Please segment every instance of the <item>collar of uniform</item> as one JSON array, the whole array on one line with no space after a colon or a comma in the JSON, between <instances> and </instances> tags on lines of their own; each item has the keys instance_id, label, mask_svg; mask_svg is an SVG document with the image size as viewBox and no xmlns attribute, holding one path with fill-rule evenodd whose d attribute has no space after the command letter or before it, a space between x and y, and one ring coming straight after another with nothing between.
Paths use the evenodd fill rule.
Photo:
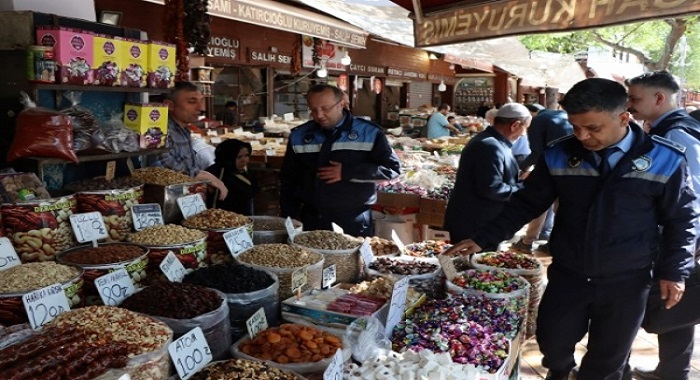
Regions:
<instances>
[{"instance_id":1,"label":"collar of uniform","mask_svg":"<svg viewBox=\"0 0 700 380\"><path fill-rule=\"evenodd\" d=\"M488 133L498 140L505 144L508 148L512 148L513 143L504 136L499 132L492 126L488 126L484 132Z\"/></svg>"},{"instance_id":2,"label":"collar of uniform","mask_svg":"<svg viewBox=\"0 0 700 380\"><path fill-rule=\"evenodd\" d=\"M681 111L680 107L676 109L673 109L663 114L655 120L650 124L650 128L654 128L655 127L664 119L674 113Z\"/></svg>"},{"instance_id":3,"label":"collar of uniform","mask_svg":"<svg viewBox=\"0 0 700 380\"><path fill-rule=\"evenodd\" d=\"M622 152L626 154L631 148L633 144L634 140L634 134L632 130L628 124L627 129L627 131L625 135L622 140L621 140L617 143L609 147L615 147L622 151Z\"/></svg>"}]
</instances>

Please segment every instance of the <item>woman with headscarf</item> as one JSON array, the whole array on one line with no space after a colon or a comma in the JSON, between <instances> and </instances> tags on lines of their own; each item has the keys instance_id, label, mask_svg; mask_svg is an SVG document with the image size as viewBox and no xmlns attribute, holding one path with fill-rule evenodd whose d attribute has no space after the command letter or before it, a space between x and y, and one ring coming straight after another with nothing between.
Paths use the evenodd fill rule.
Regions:
<instances>
[{"instance_id":1,"label":"woman with headscarf","mask_svg":"<svg viewBox=\"0 0 700 380\"><path fill-rule=\"evenodd\" d=\"M229 191L228 196L222 201L217 201L217 196L213 197L213 207L231 211L244 215L253 215L253 197L258 192L257 182L254 176L251 176L247 169L247 165L249 161L252 148L251 144L235 139L228 139L219 144L215 151L215 163L205 170L216 176L225 184Z\"/></svg>"}]
</instances>

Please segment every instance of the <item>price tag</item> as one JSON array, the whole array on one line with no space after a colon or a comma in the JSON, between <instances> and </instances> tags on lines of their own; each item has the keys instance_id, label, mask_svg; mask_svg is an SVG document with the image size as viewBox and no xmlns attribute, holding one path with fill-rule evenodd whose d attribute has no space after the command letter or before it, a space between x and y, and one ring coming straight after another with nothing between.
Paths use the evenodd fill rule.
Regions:
<instances>
[{"instance_id":1,"label":"price tag","mask_svg":"<svg viewBox=\"0 0 700 380\"><path fill-rule=\"evenodd\" d=\"M213 357L207 342L202 331L201 327L196 327L168 345L168 352L180 378L186 380L196 373L212 361Z\"/></svg>"},{"instance_id":2,"label":"price tag","mask_svg":"<svg viewBox=\"0 0 700 380\"><path fill-rule=\"evenodd\" d=\"M288 216L285 221L285 227L287 231L289 238L289 239L293 241L297 233L297 231L294 226L292 219Z\"/></svg>"},{"instance_id":3,"label":"price tag","mask_svg":"<svg viewBox=\"0 0 700 380\"><path fill-rule=\"evenodd\" d=\"M206 206L201 195L198 193L190 195L184 196L177 199L177 202L182 214L185 219L202 212L206 209Z\"/></svg>"},{"instance_id":4,"label":"price tag","mask_svg":"<svg viewBox=\"0 0 700 380\"><path fill-rule=\"evenodd\" d=\"M91 241L95 241L109 237L103 218L99 211L94 212L74 214L70 216L70 220L72 228L78 242L83 243Z\"/></svg>"},{"instance_id":5,"label":"price tag","mask_svg":"<svg viewBox=\"0 0 700 380\"><path fill-rule=\"evenodd\" d=\"M156 203L150 203L148 204L143 204L133 205L131 208L132 218L135 230L140 231L145 228L164 224L160 205Z\"/></svg>"},{"instance_id":6,"label":"price tag","mask_svg":"<svg viewBox=\"0 0 700 380\"><path fill-rule=\"evenodd\" d=\"M385 336L391 336L394 326L400 322L402 318L405 307L406 298L408 289L409 281L409 277L404 277L394 283L390 306L389 308L386 325Z\"/></svg>"},{"instance_id":7,"label":"price tag","mask_svg":"<svg viewBox=\"0 0 700 380\"><path fill-rule=\"evenodd\" d=\"M22 301L24 305L31 327L36 329L48 323L62 313L69 311L70 307L61 284L57 283L22 295Z\"/></svg>"},{"instance_id":8,"label":"price tag","mask_svg":"<svg viewBox=\"0 0 700 380\"><path fill-rule=\"evenodd\" d=\"M283 115L284 121L293 121L294 119L294 114L292 113L286 113L284 114Z\"/></svg>"},{"instance_id":9,"label":"price tag","mask_svg":"<svg viewBox=\"0 0 700 380\"><path fill-rule=\"evenodd\" d=\"M273 148L268 148L265 150L265 154L268 156L274 156L276 154L276 150Z\"/></svg>"},{"instance_id":10,"label":"price tag","mask_svg":"<svg viewBox=\"0 0 700 380\"><path fill-rule=\"evenodd\" d=\"M216 130L208 130L207 132L207 136L211 136L215 137L219 135L218 134Z\"/></svg>"},{"instance_id":11,"label":"price tag","mask_svg":"<svg viewBox=\"0 0 700 380\"><path fill-rule=\"evenodd\" d=\"M169 251L159 266L161 270L165 275L169 281L174 282L181 282L184 277L186 273L186 269L175 255L173 251Z\"/></svg>"},{"instance_id":12,"label":"price tag","mask_svg":"<svg viewBox=\"0 0 700 380\"><path fill-rule=\"evenodd\" d=\"M336 265L334 264L322 270L322 288L329 288L336 280Z\"/></svg>"},{"instance_id":13,"label":"price tag","mask_svg":"<svg viewBox=\"0 0 700 380\"><path fill-rule=\"evenodd\" d=\"M291 284L291 288L292 292L300 291L303 286L307 284L308 278L307 265L297 270L292 273Z\"/></svg>"},{"instance_id":14,"label":"price tag","mask_svg":"<svg viewBox=\"0 0 700 380\"><path fill-rule=\"evenodd\" d=\"M340 234L344 234L344 229L335 223L331 223L333 232L340 233Z\"/></svg>"},{"instance_id":15,"label":"price tag","mask_svg":"<svg viewBox=\"0 0 700 380\"><path fill-rule=\"evenodd\" d=\"M218 137L211 137L210 139L210 143L213 144L221 144L222 140L222 138Z\"/></svg>"},{"instance_id":16,"label":"price tag","mask_svg":"<svg viewBox=\"0 0 700 380\"><path fill-rule=\"evenodd\" d=\"M268 328L268 323L266 317L265 311L263 307L262 307L253 314L250 318L246 320L246 325L249 337L252 339L260 332Z\"/></svg>"},{"instance_id":17,"label":"price tag","mask_svg":"<svg viewBox=\"0 0 700 380\"><path fill-rule=\"evenodd\" d=\"M364 262L367 267L374 259L374 256L371 249L369 242L366 238L365 240L360 247L360 252L362 259Z\"/></svg>"},{"instance_id":18,"label":"price tag","mask_svg":"<svg viewBox=\"0 0 700 380\"><path fill-rule=\"evenodd\" d=\"M133 162L131 158L127 158L126 163L128 169L130 173L131 174L133 175L135 171L134 163Z\"/></svg>"},{"instance_id":19,"label":"price tag","mask_svg":"<svg viewBox=\"0 0 700 380\"><path fill-rule=\"evenodd\" d=\"M106 172L105 177L106 181L111 181L114 179L115 175L116 165L116 161L108 161L106 165Z\"/></svg>"},{"instance_id":20,"label":"price tag","mask_svg":"<svg viewBox=\"0 0 700 380\"><path fill-rule=\"evenodd\" d=\"M111 306L118 306L125 299L134 294L135 290L133 283L126 269L122 268L102 276L95 279L94 283L102 300L104 305Z\"/></svg>"},{"instance_id":21,"label":"price tag","mask_svg":"<svg viewBox=\"0 0 700 380\"><path fill-rule=\"evenodd\" d=\"M12 244L8 238L2 237L0 240L0 271L22 264Z\"/></svg>"},{"instance_id":22,"label":"price tag","mask_svg":"<svg viewBox=\"0 0 700 380\"><path fill-rule=\"evenodd\" d=\"M223 234L225 242L234 258L238 256L242 252L253 247L253 243L250 235L245 226L234 229Z\"/></svg>"},{"instance_id":23,"label":"price tag","mask_svg":"<svg viewBox=\"0 0 700 380\"><path fill-rule=\"evenodd\" d=\"M243 128L241 127L237 128L235 128L232 133L236 135L242 135L244 132Z\"/></svg>"},{"instance_id":24,"label":"price tag","mask_svg":"<svg viewBox=\"0 0 700 380\"><path fill-rule=\"evenodd\" d=\"M399 250L399 251L402 255L405 251L405 246L398 235L395 230L392 229L392 233L391 236L393 241L397 246Z\"/></svg>"},{"instance_id":25,"label":"price tag","mask_svg":"<svg viewBox=\"0 0 700 380\"><path fill-rule=\"evenodd\" d=\"M457 275L457 271L452 260L452 257L446 255L440 254L442 255L438 255L438 259L441 266L446 277L450 280L454 279Z\"/></svg>"},{"instance_id":26,"label":"price tag","mask_svg":"<svg viewBox=\"0 0 700 380\"><path fill-rule=\"evenodd\" d=\"M338 348L331 362L324 372L323 375L323 380L343 380L343 356L342 349Z\"/></svg>"}]
</instances>

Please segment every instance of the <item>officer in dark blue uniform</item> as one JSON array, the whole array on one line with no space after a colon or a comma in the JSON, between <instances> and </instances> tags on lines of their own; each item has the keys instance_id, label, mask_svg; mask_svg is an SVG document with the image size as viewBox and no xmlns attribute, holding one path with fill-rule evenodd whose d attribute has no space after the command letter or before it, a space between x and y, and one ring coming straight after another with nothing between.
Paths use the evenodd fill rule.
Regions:
<instances>
[{"instance_id":1,"label":"officer in dark blue uniform","mask_svg":"<svg viewBox=\"0 0 700 380\"><path fill-rule=\"evenodd\" d=\"M606 79L592 78L576 83L561 102L574 128L574 137L566 137L547 148L524 185L493 221L480 229L471 239L459 243L447 253L472 253L510 236L525 223L543 212L558 197L559 208L550 240L552 263L548 269L548 283L540 305L537 323L537 340L543 356L543 365L549 369L547 380L566 379L574 365L574 346L588 333L587 352L582 360L578 380L621 380L629 350L641 323L653 275L657 278L666 307L673 307L683 295L684 281L693 266L694 220L698 215L693 205L695 195L689 183L687 165L681 146L663 138L647 136L639 127L629 124L629 114L626 110L627 93L622 85Z\"/></svg>"},{"instance_id":2,"label":"officer in dark blue uniform","mask_svg":"<svg viewBox=\"0 0 700 380\"><path fill-rule=\"evenodd\" d=\"M355 236L371 236L373 232L370 208L376 201L376 181L396 178L400 172L399 161L380 127L368 121L355 117L343 108L344 93L336 87L323 84L311 87L307 95L307 101L313 120L293 129L290 136L281 174L281 191L280 202L282 216L295 218L303 222L305 230L331 229L331 223L336 223L348 234Z\"/></svg>"}]
</instances>

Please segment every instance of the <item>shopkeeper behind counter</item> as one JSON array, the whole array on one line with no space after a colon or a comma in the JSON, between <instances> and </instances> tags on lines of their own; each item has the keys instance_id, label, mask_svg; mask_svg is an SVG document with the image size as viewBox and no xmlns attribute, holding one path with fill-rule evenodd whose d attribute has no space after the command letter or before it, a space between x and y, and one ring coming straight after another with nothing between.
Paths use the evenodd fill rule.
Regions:
<instances>
[{"instance_id":1,"label":"shopkeeper behind counter","mask_svg":"<svg viewBox=\"0 0 700 380\"><path fill-rule=\"evenodd\" d=\"M195 161L196 153L193 148L188 125L197 122L200 115L205 110L204 96L196 85L190 82L176 82L174 87L165 102L168 106L168 132L165 146L169 151L156 156L148 156L147 166L162 167L182 172L200 181L209 181L211 186L219 190L219 199L224 200L229 193L223 182L209 172L199 169Z\"/></svg>"},{"instance_id":2,"label":"shopkeeper behind counter","mask_svg":"<svg viewBox=\"0 0 700 380\"><path fill-rule=\"evenodd\" d=\"M215 151L215 163L206 169L207 172L211 173L221 180L229 191L228 196L222 201L213 200L212 207L214 207L234 212L244 215L253 215L253 198L258 189L257 182L254 176L250 175L247 169L247 165L249 161L252 150L252 144L235 139L228 139L219 144Z\"/></svg>"}]
</instances>

